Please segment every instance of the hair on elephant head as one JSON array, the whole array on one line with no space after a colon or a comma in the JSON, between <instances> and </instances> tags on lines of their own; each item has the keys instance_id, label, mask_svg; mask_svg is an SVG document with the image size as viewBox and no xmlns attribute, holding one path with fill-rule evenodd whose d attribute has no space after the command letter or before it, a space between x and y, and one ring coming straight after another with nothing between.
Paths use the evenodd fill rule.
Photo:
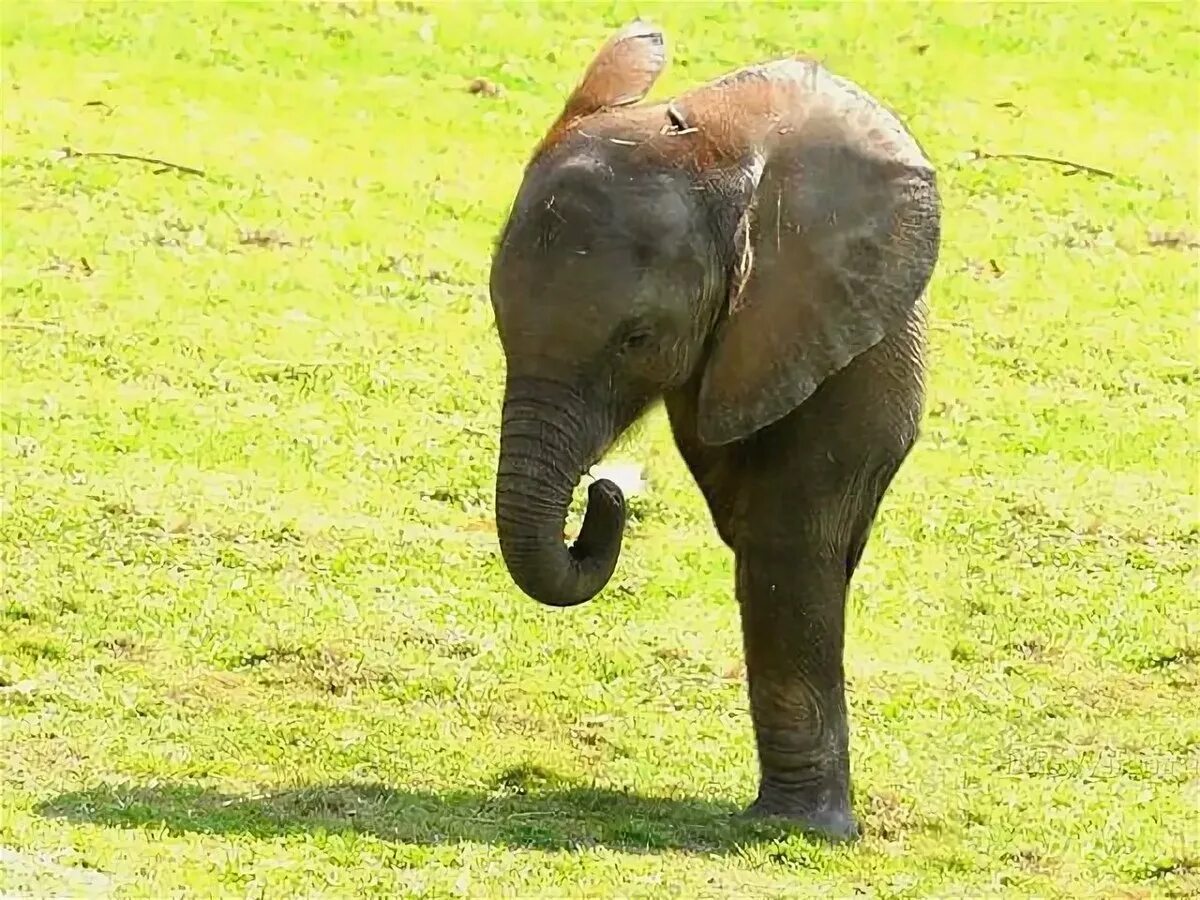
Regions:
<instances>
[{"instance_id":1,"label":"hair on elephant head","mask_svg":"<svg viewBox=\"0 0 1200 900\"><path fill-rule=\"evenodd\" d=\"M904 323L918 302L937 260L939 206L933 170L919 146L890 112L849 82L804 59L791 58L745 68L661 103L642 103L667 60L663 34L640 20L617 32L603 45L533 155L495 250L489 287L507 368L496 491L497 526L504 560L518 587L542 603L564 606L584 602L602 589L614 571L624 526L624 498L614 483L593 482L582 531L572 547L565 546L563 528L571 494L580 477L657 397L694 380L699 384L698 439L711 447L745 440L798 408L829 377Z\"/></svg>"}]
</instances>

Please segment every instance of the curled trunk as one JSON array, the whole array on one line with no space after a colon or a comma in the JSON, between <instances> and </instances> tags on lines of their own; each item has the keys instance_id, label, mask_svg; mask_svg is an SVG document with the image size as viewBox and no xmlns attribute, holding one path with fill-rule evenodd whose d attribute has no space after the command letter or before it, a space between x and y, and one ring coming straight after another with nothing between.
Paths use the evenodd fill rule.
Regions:
<instances>
[{"instance_id":1,"label":"curled trunk","mask_svg":"<svg viewBox=\"0 0 1200 900\"><path fill-rule=\"evenodd\" d=\"M496 520L501 552L510 575L521 590L542 604L562 607L580 604L594 597L609 581L619 556L625 521L624 498L617 484L602 478L589 486L587 509L581 531L573 546L565 546L564 526L574 487L588 466L597 441L581 399L570 390L538 380L510 381L505 396L496 484Z\"/></svg>"}]
</instances>

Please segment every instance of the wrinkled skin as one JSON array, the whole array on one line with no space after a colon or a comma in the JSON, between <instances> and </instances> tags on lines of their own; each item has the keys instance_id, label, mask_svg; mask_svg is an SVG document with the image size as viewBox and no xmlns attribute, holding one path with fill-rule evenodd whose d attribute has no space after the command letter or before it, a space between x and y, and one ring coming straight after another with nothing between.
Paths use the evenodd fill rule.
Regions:
<instances>
[{"instance_id":1,"label":"wrinkled skin","mask_svg":"<svg viewBox=\"0 0 1200 900\"><path fill-rule=\"evenodd\" d=\"M569 549L562 534L567 510L577 480L655 400L664 399L676 443L708 504L716 529L735 556L750 702L761 772L752 814L786 817L833 839L854 837L842 644L846 595L881 500L916 439L923 403L923 293L935 266L940 240L940 208L932 166L896 118L860 90L809 61L785 60L745 69L659 104L639 103L666 62L662 34L637 21L613 36L596 57L529 164L492 262L491 295L507 367L496 490L496 516L502 556L517 586L541 603L562 607L583 603L601 591L615 570L624 529L625 501L616 484L593 482L581 535Z\"/></svg>"}]
</instances>

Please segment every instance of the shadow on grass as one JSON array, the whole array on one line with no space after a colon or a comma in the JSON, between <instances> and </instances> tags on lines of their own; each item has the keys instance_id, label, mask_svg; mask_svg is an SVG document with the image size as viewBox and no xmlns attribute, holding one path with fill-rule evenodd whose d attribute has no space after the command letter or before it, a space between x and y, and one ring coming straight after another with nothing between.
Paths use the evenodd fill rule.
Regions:
<instances>
[{"instance_id":1,"label":"shadow on grass","mask_svg":"<svg viewBox=\"0 0 1200 900\"><path fill-rule=\"evenodd\" d=\"M740 820L735 807L696 800L648 798L609 790L557 784L527 770L503 775L492 790L433 793L395 789L372 783L343 783L256 794L224 794L185 784L113 785L60 795L37 808L41 815L101 825L211 834L237 834L266 838L304 832L359 833L398 843L431 845L470 842L550 850L597 846L629 851L735 852L739 846L780 839L793 832L783 823Z\"/></svg>"}]
</instances>

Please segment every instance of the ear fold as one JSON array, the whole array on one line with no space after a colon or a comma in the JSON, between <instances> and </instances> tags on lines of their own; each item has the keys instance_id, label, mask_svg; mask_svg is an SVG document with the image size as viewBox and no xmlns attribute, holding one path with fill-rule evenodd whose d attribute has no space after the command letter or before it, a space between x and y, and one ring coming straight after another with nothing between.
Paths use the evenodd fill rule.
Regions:
<instances>
[{"instance_id":1,"label":"ear fold","mask_svg":"<svg viewBox=\"0 0 1200 900\"><path fill-rule=\"evenodd\" d=\"M769 124L741 167L736 198L740 220L731 254L735 261L728 312L718 327L699 390L699 438L712 445L741 439L778 420L806 400L828 378L903 322L924 290L936 263L940 233L938 196L933 171L896 121L872 100L851 110L804 91L773 94L796 97L798 110L776 110L766 116ZM730 98L728 108L748 108Z\"/></svg>"},{"instance_id":2,"label":"ear fold","mask_svg":"<svg viewBox=\"0 0 1200 900\"><path fill-rule=\"evenodd\" d=\"M643 99L665 67L667 58L665 39L662 30L640 19L632 22L613 34L597 53L539 147L535 157L554 144L574 121L604 109L633 104Z\"/></svg>"}]
</instances>

